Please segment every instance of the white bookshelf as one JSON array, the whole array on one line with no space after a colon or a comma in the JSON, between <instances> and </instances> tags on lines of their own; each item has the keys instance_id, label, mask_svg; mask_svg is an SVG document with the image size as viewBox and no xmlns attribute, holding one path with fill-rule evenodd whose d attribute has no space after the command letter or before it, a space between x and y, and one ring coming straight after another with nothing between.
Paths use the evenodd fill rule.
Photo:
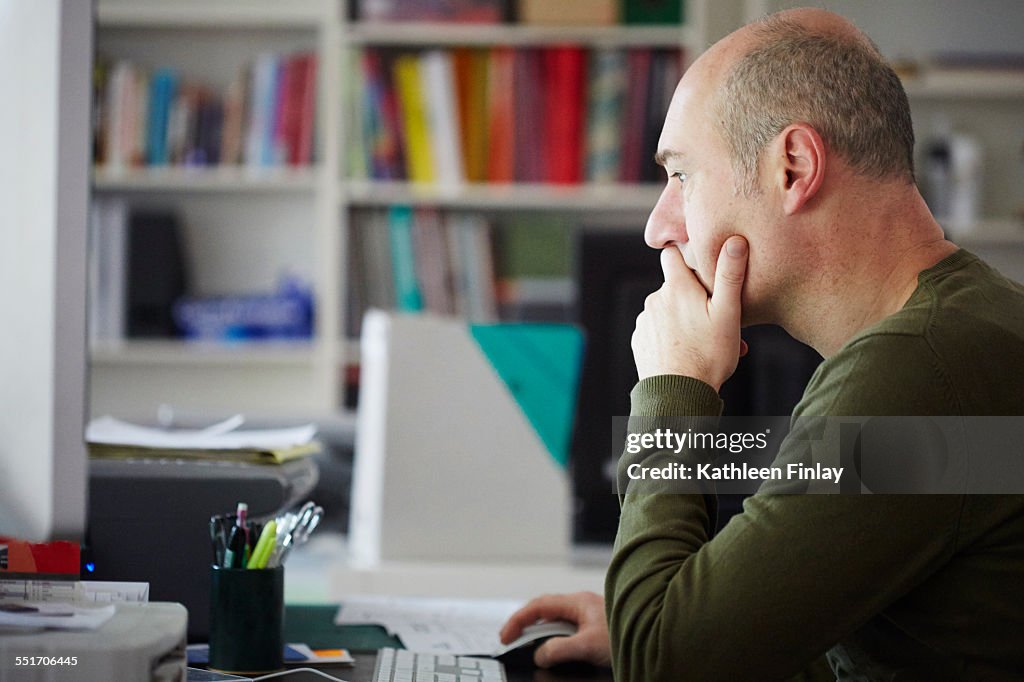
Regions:
<instances>
[{"instance_id":1,"label":"white bookshelf","mask_svg":"<svg viewBox=\"0 0 1024 682\"><path fill-rule=\"evenodd\" d=\"M241 62L264 50L315 49L319 57L317 165L299 169L191 168L94 169L93 182L97 196L114 196L145 206L174 206L199 225L200 260L210 285L242 291L271 278L251 239L263 240L283 263L301 262L316 291L315 339L305 344L225 346L176 342L127 342L97 346L92 352L94 409L147 413L158 401L176 403L185 410L220 412L246 408L255 413L300 412L327 414L339 410L344 364L358 361L358 341L344 338L341 328L347 281L344 268L351 210L402 204L497 213L522 210L571 214L589 225L618 215L642 225L662 187L645 185L599 185L471 184L447 187L347 179L345 134L348 106L342 66L350 51L367 47L543 46L570 43L590 47L682 47L690 62L709 44L745 20L788 3L781 0L686 0L686 24L678 27L575 27L351 22L346 2L334 0L223 0L213 3L202 0L97 0L97 46L149 66L179 65L184 75L209 74L210 81L222 86ZM922 75L904 82L914 110L918 139L926 138L932 112L949 109L958 120L971 120L981 110L978 127L992 153L986 212L991 214L957 240L969 248L1015 248L1024 246L1024 229L1015 214L1022 197L1010 186L1021 171L1019 139L997 144L1009 122L1018 121L1024 86L1020 79ZM140 384L148 387L138 399Z\"/></svg>"},{"instance_id":2,"label":"white bookshelf","mask_svg":"<svg viewBox=\"0 0 1024 682\"><path fill-rule=\"evenodd\" d=\"M686 0L685 26L552 27L548 26L366 23L349 21L348 0L218 0L97 0L97 47L113 58L127 57L147 68L174 66L184 77L224 87L241 64L262 51L315 50L319 58L316 165L309 168L94 168L92 185L97 197L118 197L131 206L173 208L184 217L206 291L227 293L266 288L279 264L296 265L314 284L316 316L315 338L308 343L227 345L135 340L99 344L92 348L92 410L151 419L159 405L167 402L181 412L220 414L242 410L254 415L331 414L341 410L345 364L359 361L358 340L345 339L341 324L346 296L347 239L351 210L405 204L494 213L522 210L569 214L591 225L615 215L641 226L662 188L649 185L467 185L451 188L419 186L411 183L353 180L346 177L348 105L343 66L351 52L365 47L544 46L570 43L589 48L683 48L689 61L738 22L742 0Z\"/></svg>"},{"instance_id":3,"label":"white bookshelf","mask_svg":"<svg viewBox=\"0 0 1024 682\"><path fill-rule=\"evenodd\" d=\"M223 366L238 367L242 366L259 367L266 365L303 367L311 365L316 357L313 343L303 341L289 342L282 341L238 344L237 345L192 341L166 340L132 340L119 342L107 342L94 345L91 352L91 358L94 366L117 365L176 367L184 365L199 365L208 367Z\"/></svg>"},{"instance_id":4,"label":"white bookshelf","mask_svg":"<svg viewBox=\"0 0 1024 682\"><path fill-rule=\"evenodd\" d=\"M168 404L181 413L219 414L243 411L254 416L327 416L338 407L338 316L340 252L338 231L340 128L339 36L342 26L338 4L332 0L293 0L284 4L269 0L228 0L212 3L195 0L99 0L96 9L96 48L112 58L127 58L147 68L173 66L186 78L223 88L243 64L261 52L314 51L318 56L316 164L308 167L150 167L117 169L101 166L93 169L93 191L98 198L117 197L131 207L171 209L183 217L184 237L204 294L269 291L278 275L296 271L312 284L316 303L315 337L310 341L221 344L168 340L106 340L91 347L91 413L109 413L151 420L160 404Z\"/></svg>"},{"instance_id":5,"label":"white bookshelf","mask_svg":"<svg viewBox=\"0 0 1024 682\"><path fill-rule=\"evenodd\" d=\"M350 181L343 184L341 200L344 205L358 207L378 207L400 204L437 206L454 209L571 211L576 212L599 211L638 212L649 211L663 189L661 185L642 184L638 185L607 184L558 185L521 183L499 184L464 184L450 187L399 182Z\"/></svg>"},{"instance_id":6,"label":"white bookshelf","mask_svg":"<svg viewBox=\"0 0 1024 682\"><path fill-rule=\"evenodd\" d=\"M173 2L161 2L157 0L99 0L96 9L96 18L100 27L193 29L202 28L224 29L265 28L289 28L318 29L324 22L324 17L330 13L331 2L327 0L289 0L289 2L275 3L260 0L217 2L202 2L198 0L177 0Z\"/></svg>"},{"instance_id":7,"label":"white bookshelf","mask_svg":"<svg viewBox=\"0 0 1024 682\"><path fill-rule=\"evenodd\" d=\"M93 187L96 192L223 192L229 193L244 192L314 192L317 187L319 176L327 171L317 168L253 168L241 166L237 167L146 167L116 170L100 165L93 170Z\"/></svg>"},{"instance_id":8,"label":"white bookshelf","mask_svg":"<svg viewBox=\"0 0 1024 682\"><path fill-rule=\"evenodd\" d=\"M367 46L383 45L394 46L488 46L492 45L531 46L574 44L590 47L675 47L692 44L694 31L691 27L600 26L594 27L539 26L521 25L462 25L423 23L366 23L353 24L346 37L352 45Z\"/></svg>"}]
</instances>

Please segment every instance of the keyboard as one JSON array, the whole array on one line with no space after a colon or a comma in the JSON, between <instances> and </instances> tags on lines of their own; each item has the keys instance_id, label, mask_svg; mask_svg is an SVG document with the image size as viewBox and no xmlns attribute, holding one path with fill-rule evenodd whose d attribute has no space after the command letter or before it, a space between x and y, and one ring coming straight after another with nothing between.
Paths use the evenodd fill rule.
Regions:
<instances>
[{"instance_id":1,"label":"keyboard","mask_svg":"<svg viewBox=\"0 0 1024 682\"><path fill-rule=\"evenodd\" d=\"M383 648L378 651L373 682L506 682L504 665L494 659L419 653L390 648Z\"/></svg>"}]
</instances>

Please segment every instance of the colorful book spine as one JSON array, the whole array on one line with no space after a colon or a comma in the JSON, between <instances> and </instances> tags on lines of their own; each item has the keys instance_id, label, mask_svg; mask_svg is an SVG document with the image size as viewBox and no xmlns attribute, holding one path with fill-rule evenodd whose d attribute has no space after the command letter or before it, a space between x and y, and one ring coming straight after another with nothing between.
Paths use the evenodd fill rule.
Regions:
<instances>
[{"instance_id":1,"label":"colorful book spine","mask_svg":"<svg viewBox=\"0 0 1024 682\"><path fill-rule=\"evenodd\" d=\"M590 65L589 92L586 151L586 181L597 183L612 183L618 180L621 162L620 132L623 125L623 111L626 83L626 61L624 52L616 49L601 49L592 54Z\"/></svg>"},{"instance_id":2,"label":"colorful book spine","mask_svg":"<svg viewBox=\"0 0 1024 682\"><path fill-rule=\"evenodd\" d=\"M354 169L364 165L372 179L398 179L449 186L468 182L577 184L582 182L637 183L657 180L651 146L681 72L680 50L622 49L586 50L576 45L543 48L431 49L416 53L369 49L362 54L360 75L363 83L359 109L362 156Z\"/></svg>"},{"instance_id":3,"label":"colorful book spine","mask_svg":"<svg viewBox=\"0 0 1024 682\"><path fill-rule=\"evenodd\" d=\"M547 83L546 114L544 118L546 126L547 161L549 168L548 180L557 184L574 184L580 182L581 176L584 80L585 76L585 53L579 47L556 47L544 52Z\"/></svg>"},{"instance_id":4,"label":"colorful book spine","mask_svg":"<svg viewBox=\"0 0 1024 682\"><path fill-rule=\"evenodd\" d=\"M515 97L514 127L514 161L516 182L539 183L546 181L548 173L546 154L548 146L545 104L554 96L545 86L544 60L545 52L533 49L519 49L515 54L514 84L519 96Z\"/></svg>"},{"instance_id":5,"label":"colorful book spine","mask_svg":"<svg viewBox=\"0 0 1024 682\"><path fill-rule=\"evenodd\" d=\"M316 97L318 72L318 60L316 54L308 53L301 57L301 84L297 90L297 96L299 100L298 126L295 132L297 139L294 143L294 154L288 159L292 165L309 165L314 161L313 152L317 103Z\"/></svg>"},{"instance_id":6,"label":"colorful book spine","mask_svg":"<svg viewBox=\"0 0 1024 682\"><path fill-rule=\"evenodd\" d=\"M628 82L622 140L622 164L620 168L620 181L626 183L639 183L641 178L640 173L642 165L643 141L646 117L645 112L648 105L648 94L651 53L647 50L637 50L629 53L627 60Z\"/></svg>"},{"instance_id":7,"label":"colorful book spine","mask_svg":"<svg viewBox=\"0 0 1024 682\"><path fill-rule=\"evenodd\" d=\"M393 66L394 80L400 105L407 176L409 180L419 183L431 183L435 181L433 153L431 146L431 137L418 59L416 55L408 54L397 57Z\"/></svg>"},{"instance_id":8,"label":"colorful book spine","mask_svg":"<svg viewBox=\"0 0 1024 682\"><path fill-rule=\"evenodd\" d=\"M506 47L499 47L492 50L490 58L488 79L489 83L488 107L491 145L488 163L488 181L494 183L509 183L515 180L515 77L515 51Z\"/></svg>"},{"instance_id":9,"label":"colorful book spine","mask_svg":"<svg viewBox=\"0 0 1024 682\"><path fill-rule=\"evenodd\" d=\"M176 96L178 78L175 73L168 69L161 69L155 72L151 81L149 115L147 127L147 162L151 165L166 165L169 161L169 156L167 142L167 129L172 105Z\"/></svg>"},{"instance_id":10,"label":"colorful book spine","mask_svg":"<svg viewBox=\"0 0 1024 682\"><path fill-rule=\"evenodd\" d=\"M450 52L438 50L427 50L420 57L420 72L422 91L426 99L427 119L433 162L433 175L435 182L443 186L455 186L464 182L465 176L462 161L461 138L457 129L457 108L454 71Z\"/></svg>"},{"instance_id":11,"label":"colorful book spine","mask_svg":"<svg viewBox=\"0 0 1024 682\"><path fill-rule=\"evenodd\" d=\"M116 168L140 165L207 165L244 163L257 166L284 165L307 165L312 163L315 134L317 62L315 53L305 52L290 55L262 54L250 65L244 65L223 94L197 83L181 80L171 68L158 68L152 74L125 59L97 71L94 134L94 161Z\"/></svg>"},{"instance_id":12,"label":"colorful book spine","mask_svg":"<svg viewBox=\"0 0 1024 682\"><path fill-rule=\"evenodd\" d=\"M423 310L423 300L417 277L415 253L413 238L413 210L406 206L395 206L390 209L388 216L388 223L391 251L391 261L394 284L396 306L399 311L415 312Z\"/></svg>"}]
</instances>

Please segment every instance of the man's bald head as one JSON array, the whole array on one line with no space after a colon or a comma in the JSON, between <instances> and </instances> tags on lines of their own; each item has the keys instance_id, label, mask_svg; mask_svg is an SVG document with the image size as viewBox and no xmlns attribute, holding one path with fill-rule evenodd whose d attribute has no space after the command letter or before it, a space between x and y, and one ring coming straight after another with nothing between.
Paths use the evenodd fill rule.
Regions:
<instances>
[{"instance_id":1,"label":"man's bald head","mask_svg":"<svg viewBox=\"0 0 1024 682\"><path fill-rule=\"evenodd\" d=\"M803 122L811 125L821 136L829 151L841 157L852 170L870 178L913 181L913 133L909 105L899 78L867 37L845 18L820 9L798 9L772 14L739 30L714 45L694 66L713 87L712 109L731 152L741 190L746 194L756 193L759 156L764 147L790 124Z\"/></svg>"}]
</instances>

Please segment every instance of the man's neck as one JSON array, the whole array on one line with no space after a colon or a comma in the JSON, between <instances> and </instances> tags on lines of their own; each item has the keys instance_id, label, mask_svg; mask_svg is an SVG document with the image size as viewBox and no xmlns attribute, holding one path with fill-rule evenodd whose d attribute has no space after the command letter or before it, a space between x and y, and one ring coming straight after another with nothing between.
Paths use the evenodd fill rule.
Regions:
<instances>
[{"instance_id":1,"label":"man's neck","mask_svg":"<svg viewBox=\"0 0 1024 682\"><path fill-rule=\"evenodd\" d=\"M958 249L943 237L942 232L914 189L913 198L874 210L868 216L849 213L836 213L845 218L833 233L846 236L822 247L822 271L806 291L799 292L783 326L795 337L814 347L825 359L834 354L856 334L901 310L918 286L918 275Z\"/></svg>"}]
</instances>

